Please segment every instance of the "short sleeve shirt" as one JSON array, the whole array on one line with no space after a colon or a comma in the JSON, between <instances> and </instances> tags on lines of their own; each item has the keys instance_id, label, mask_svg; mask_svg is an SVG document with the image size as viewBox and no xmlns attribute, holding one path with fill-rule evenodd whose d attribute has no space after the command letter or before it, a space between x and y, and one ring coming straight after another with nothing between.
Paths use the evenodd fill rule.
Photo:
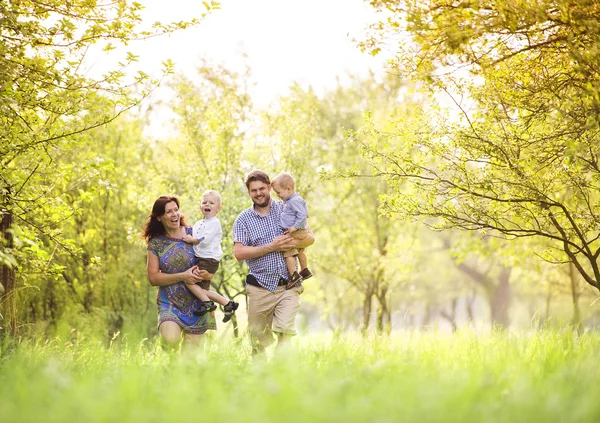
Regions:
<instances>
[{"instance_id":1,"label":"short sleeve shirt","mask_svg":"<svg viewBox=\"0 0 600 423\"><path fill-rule=\"evenodd\" d=\"M255 247L269 244L276 237L283 234L283 232L280 226L280 217L283 207L283 202L278 200L271 200L270 210L268 216L263 216L257 213L252 206L240 213L235 222L233 228L233 242ZM272 252L262 256L246 260L248 266L251 274L255 277L261 286L271 291L275 291L280 278L289 278L289 274L284 257L282 252Z\"/></svg>"}]
</instances>

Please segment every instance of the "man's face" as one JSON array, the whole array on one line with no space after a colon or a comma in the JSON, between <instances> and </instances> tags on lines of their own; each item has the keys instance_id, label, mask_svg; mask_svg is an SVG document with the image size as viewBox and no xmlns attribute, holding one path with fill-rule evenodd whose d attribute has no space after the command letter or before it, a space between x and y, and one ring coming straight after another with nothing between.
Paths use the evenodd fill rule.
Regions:
<instances>
[{"instance_id":1,"label":"man's face","mask_svg":"<svg viewBox=\"0 0 600 423\"><path fill-rule=\"evenodd\" d=\"M270 200L270 192L271 186L260 181L251 181L248 187L248 191L249 195L255 206L260 207L265 207L269 204Z\"/></svg>"}]
</instances>

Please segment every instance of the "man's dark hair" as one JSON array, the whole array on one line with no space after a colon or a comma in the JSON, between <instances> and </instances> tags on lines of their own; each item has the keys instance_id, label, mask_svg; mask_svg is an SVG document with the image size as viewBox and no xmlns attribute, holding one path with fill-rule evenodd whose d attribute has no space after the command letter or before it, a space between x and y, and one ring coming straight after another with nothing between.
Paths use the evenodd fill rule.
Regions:
<instances>
[{"instance_id":1,"label":"man's dark hair","mask_svg":"<svg viewBox=\"0 0 600 423\"><path fill-rule=\"evenodd\" d=\"M251 182L257 181L262 182L268 185L271 183L268 174L263 171L259 170L251 170L246 176L245 180L245 184L247 188L248 189Z\"/></svg>"}]
</instances>

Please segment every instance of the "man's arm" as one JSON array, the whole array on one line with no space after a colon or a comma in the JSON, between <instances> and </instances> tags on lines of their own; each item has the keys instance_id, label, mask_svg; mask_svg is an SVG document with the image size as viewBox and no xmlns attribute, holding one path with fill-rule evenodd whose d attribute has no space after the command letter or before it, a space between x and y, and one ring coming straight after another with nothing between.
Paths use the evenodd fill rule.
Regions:
<instances>
[{"instance_id":1,"label":"man's arm","mask_svg":"<svg viewBox=\"0 0 600 423\"><path fill-rule=\"evenodd\" d=\"M234 255L237 260L241 261L259 257L268 254L274 250L271 250L269 245L267 245L256 247L250 246L246 246L239 242L235 242L234 245Z\"/></svg>"},{"instance_id":2,"label":"man's arm","mask_svg":"<svg viewBox=\"0 0 600 423\"><path fill-rule=\"evenodd\" d=\"M301 239L294 239L294 243L293 248L305 248L313 244L315 240L315 239L314 235L311 229L307 225L307 236Z\"/></svg>"},{"instance_id":3,"label":"man's arm","mask_svg":"<svg viewBox=\"0 0 600 423\"><path fill-rule=\"evenodd\" d=\"M273 252L289 250L295 246L297 240L288 235L281 235L276 237L275 237L271 243L261 246L247 246L239 242L234 242L234 256L240 261L260 257ZM307 245L313 244L311 243Z\"/></svg>"}]
</instances>

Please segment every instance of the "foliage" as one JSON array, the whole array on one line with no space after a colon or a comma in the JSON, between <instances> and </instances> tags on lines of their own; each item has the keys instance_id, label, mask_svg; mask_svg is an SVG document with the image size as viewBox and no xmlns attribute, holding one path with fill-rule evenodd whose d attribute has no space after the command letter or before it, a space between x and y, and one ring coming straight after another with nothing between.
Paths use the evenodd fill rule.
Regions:
<instances>
[{"instance_id":1,"label":"foliage","mask_svg":"<svg viewBox=\"0 0 600 423\"><path fill-rule=\"evenodd\" d=\"M381 49L390 36L398 36L393 67L403 75L421 80L436 94L445 93L453 104L454 115L423 106L415 106L415 120L408 128L405 120L397 120L393 131L382 131L372 121L362 133L362 148L372 164L374 174L387 180L393 192L385 198L385 209L388 214L419 218L438 228L452 227L486 232L512 239L516 237L537 237L556 250L544 258L558 262L571 261L589 285L600 288L600 270L597 263L600 252L600 170L598 166L599 100L597 95L600 79L596 58L600 45L597 2L551 1L510 1L491 4L485 2L433 0L428 2L374 1L373 6L388 13L388 19L372 27L372 36L361 45L366 49ZM408 181L413 189L403 189Z\"/></svg>"},{"instance_id":2,"label":"foliage","mask_svg":"<svg viewBox=\"0 0 600 423\"><path fill-rule=\"evenodd\" d=\"M30 266L51 277L61 274L62 268L50 259L64 251L78 257L79 251L72 239L64 237L60 229L61 224L77 213L77 203L68 201L59 189L72 177L73 163L63 163L61 158L83 143L84 132L109 123L144 99L160 83L141 71L134 75L127 75L128 68L138 60L132 53L125 53L115 68L95 77L90 70L89 53L95 49L101 49L108 55L115 47L113 43L126 47L130 42L187 28L200 22L199 18L165 24L157 22L144 29L140 18L141 3L122 0L115 2L64 1L53 0L42 3L30 0L0 3L2 29L0 36L0 85L0 209L2 240L0 251L1 282L6 290L2 301L6 306L6 325L11 332L17 332L15 293L19 282L15 278L17 258L26 256ZM164 61L163 76L170 73L173 65L170 61ZM49 252L38 244L39 240L55 245ZM218 7L218 3L204 3L207 11Z\"/></svg>"}]
</instances>

